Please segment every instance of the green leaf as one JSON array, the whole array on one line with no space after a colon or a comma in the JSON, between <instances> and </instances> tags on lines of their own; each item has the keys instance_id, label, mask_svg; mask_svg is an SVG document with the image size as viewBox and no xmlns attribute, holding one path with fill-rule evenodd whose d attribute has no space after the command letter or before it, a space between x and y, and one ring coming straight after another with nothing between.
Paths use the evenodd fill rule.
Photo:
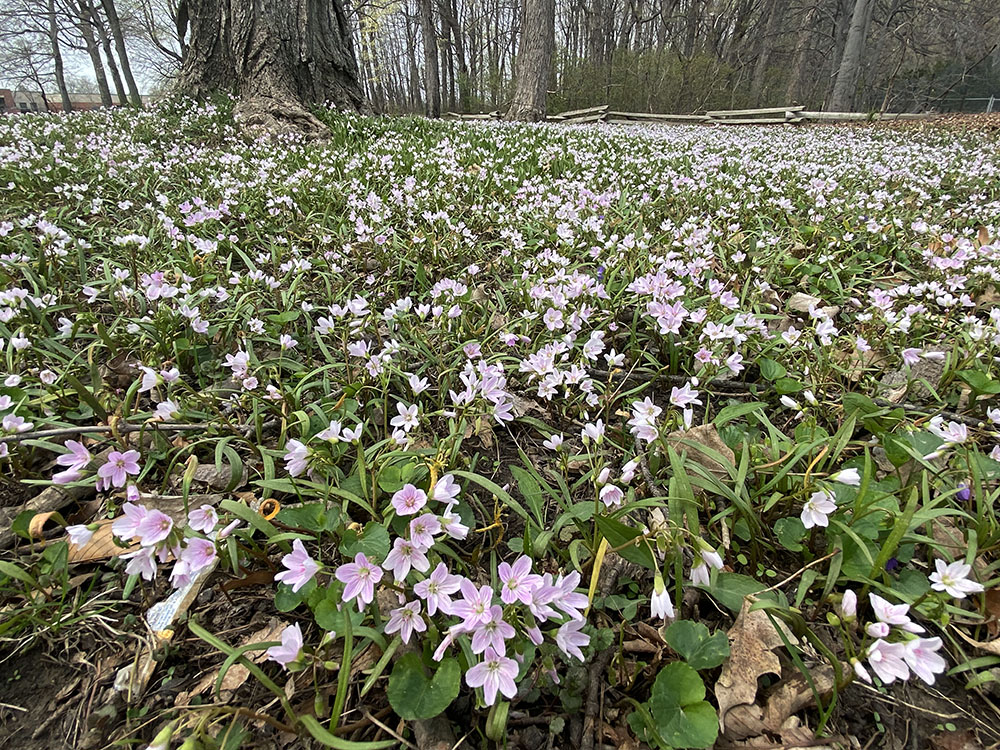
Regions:
<instances>
[{"instance_id":1,"label":"green leaf","mask_svg":"<svg viewBox=\"0 0 1000 750\"><path fill-rule=\"evenodd\" d=\"M442 661L432 677L428 678L422 658L416 653L407 653L397 661L390 676L387 692L389 702L395 712L402 718L408 720L418 720L434 718L442 713L458 695L461 684L461 671L457 658L447 658Z\"/></svg>"},{"instance_id":2,"label":"green leaf","mask_svg":"<svg viewBox=\"0 0 1000 750\"><path fill-rule=\"evenodd\" d=\"M710 634L708 628L701 623L688 620L677 620L665 632L665 638L668 644L685 659L689 666L696 670L708 669L720 666L730 654L729 639L724 632L720 631Z\"/></svg>"},{"instance_id":3,"label":"green leaf","mask_svg":"<svg viewBox=\"0 0 1000 750\"><path fill-rule=\"evenodd\" d=\"M636 544L628 544L644 535L640 530L630 527L610 517L597 515L595 521L602 535L607 541L610 548L616 549L619 555L624 559L652 570L656 571L658 568L648 544L643 540Z\"/></svg>"},{"instance_id":4,"label":"green leaf","mask_svg":"<svg viewBox=\"0 0 1000 750\"><path fill-rule=\"evenodd\" d=\"M718 718L713 707L705 701L705 687L697 672L689 665L679 662L674 662L661 669L654 684L649 704L650 711L656 723L657 730L665 742L675 748L708 748L716 741L718 733Z\"/></svg>"},{"instance_id":5,"label":"green leaf","mask_svg":"<svg viewBox=\"0 0 1000 750\"><path fill-rule=\"evenodd\" d=\"M364 553L367 558L377 563L381 563L389 553L390 545L389 533L385 527L375 521L367 523L360 534L352 529L346 530L340 548L341 554L353 559L359 552Z\"/></svg>"},{"instance_id":6,"label":"green leaf","mask_svg":"<svg viewBox=\"0 0 1000 750\"><path fill-rule=\"evenodd\" d=\"M764 402L750 402L730 405L720 410L713 421L716 427L719 428L736 419L759 409L767 409L769 405Z\"/></svg>"},{"instance_id":7,"label":"green leaf","mask_svg":"<svg viewBox=\"0 0 1000 750\"><path fill-rule=\"evenodd\" d=\"M780 395L785 395L798 392L804 389L804 385L800 382L790 378L779 378L775 383L776 392Z\"/></svg>"},{"instance_id":8,"label":"green leaf","mask_svg":"<svg viewBox=\"0 0 1000 750\"><path fill-rule=\"evenodd\" d=\"M340 523L340 509L336 506L331 506L327 508L325 503L315 502L295 507L283 507L276 516L276 520L288 526L296 527L315 532L325 531L334 532Z\"/></svg>"},{"instance_id":9,"label":"green leaf","mask_svg":"<svg viewBox=\"0 0 1000 750\"><path fill-rule=\"evenodd\" d=\"M780 378L784 377L787 371L785 367L779 363L769 358L761 358L758 362L761 374L764 378L773 382Z\"/></svg>"},{"instance_id":10,"label":"green leaf","mask_svg":"<svg viewBox=\"0 0 1000 750\"><path fill-rule=\"evenodd\" d=\"M700 587L725 607L735 613L739 612L742 607L745 595L761 593L766 588L766 585L748 576L736 573L718 572L714 585L707 587ZM760 596L781 602L788 605L783 593L772 591Z\"/></svg>"},{"instance_id":11,"label":"green leaf","mask_svg":"<svg viewBox=\"0 0 1000 750\"><path fill-rule=\"evenodd\" d=\"M800 552L803 548L801 541L805 538L806 530L800 518L796 517L786 517L778 520L775 524L775 534L780 544L786 549L793 552Z\"/></svg>"}]
</instances>

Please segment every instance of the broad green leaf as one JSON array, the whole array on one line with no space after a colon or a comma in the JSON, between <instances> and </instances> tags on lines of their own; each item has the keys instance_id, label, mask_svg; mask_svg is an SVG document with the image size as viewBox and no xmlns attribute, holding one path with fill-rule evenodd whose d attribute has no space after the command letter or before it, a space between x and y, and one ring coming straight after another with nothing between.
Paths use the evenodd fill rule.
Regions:
<instances>
[{"instance_id":1,"label":"broad green leaf","mask_svg":"<svg viewBox=\"0 0 1000 750\"><path fill-rule=\"evenodd\" d=\"M721 665L729 655L730 649L727 635L720 630L711 634L706 626L701 623L688 620L678 620L667 629L664 635L668 644L685 659L689 666L696 670L710 669Z\"/></svg>"},{"instance_id":2,"label":"broad green leaf","mask_svg":"<svg viewBox=\"0 0 1000 750\"><path fill-rule=\"evenodd\" d=\"M396 714L407 720L417 720L434 718L444 712L457 696L461 686L461 670L457 659L447 657L440 663L432 677L428 677L426 668L421 657L416 653L411 652L404 655L397 661L390 676L387 692L389 702Z\"/></svg>"}]
</instances>

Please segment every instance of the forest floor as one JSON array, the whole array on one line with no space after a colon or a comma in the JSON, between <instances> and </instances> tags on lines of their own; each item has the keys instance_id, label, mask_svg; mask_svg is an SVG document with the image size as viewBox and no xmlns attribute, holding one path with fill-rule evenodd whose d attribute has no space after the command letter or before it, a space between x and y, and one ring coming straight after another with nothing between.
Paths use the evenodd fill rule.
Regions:
<instances>
[{"instance_id":1,"label":"forest floor","mask_svg":"<svg viewBox=\"0 0 1000 750\"><path fill-rule=\"evenodd\" d=\"M167 102L155 109L0 119L0 597L0 749L151 747L161 750L452 748L871 748L959 750L1000 747L1000 149L1000 115L946 116L931 122L803 128L469 124L323 114L328 141L249 140L232 123L230 103Z\"/></svg>"}]
</instances>

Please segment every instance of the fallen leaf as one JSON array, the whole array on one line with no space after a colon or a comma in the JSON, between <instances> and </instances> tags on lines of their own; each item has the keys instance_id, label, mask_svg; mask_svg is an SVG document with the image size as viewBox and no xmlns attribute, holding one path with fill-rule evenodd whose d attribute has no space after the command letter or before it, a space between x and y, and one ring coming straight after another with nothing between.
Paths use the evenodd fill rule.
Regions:
<instances>
[{"instance_id":1,"label":"fallen leaf","mask_svg":"<svg viewBox=\"0 0 1000 750\"><path fill-rule=\"evenodd\" d=\"M779 731L789 717L801 710L815 704L815 697L812 689L803 675L798 673L776 685L768 694L764 711L763 722L765 729L774 732ZM809 669L809 673L817 692L823 700L832 693L835 681L834 669L828 664L821 664ZM849 665L842 665L842 668L850 669Z\"/></svg>"},{"instance_id":2,"label":"fallen leaf","mask_svg":"<svg viewBox=\"0 0 1000 750\"><path fill-rule=\"evenodd\" d=\"M116 543L112 531L113 519L105 519L97 522L98 526L89 542L81 547L70 545L68 556L68 563L76 564L106 560L139 548L137 543L123 548Z\"/></svg>"},{"instance_id":3,"label":"fallen leaf","mask_svg":"<svg viewBox=\"0 0 1000 750\"><path fill-rule=\"evenodd\" d=\"M66 522L58 511L50 511L36 514L31 519L29 523L28 530L29 536L33 539L40 539L44 536L45 528L45 524L50 520L59 526L65 526Z\"/></svg>"},{"instance_id":4,"label":"fallen leaf","mask_svg":"<svg viewBox=\"0 0 1000 750\"><path fill-rule=\"evenodd\" d=\"M970 730L963 730L961 731L950 731L940 732L930 737L930 746L935 750L982 750L982 745Z\"/></svg>"},{"instance_id":5,"label":"fallen leaf","mask_svg":"<svg viewBox=\"0 0 1000 750\"><path fill-rule=\"evenodd\" d=\"M237 689L246 681L250 674L250 670L238 662L231 666L222 679L219 696L222 701L226 701L231 697L231 693ZM273 619L267 625L250 635L239 644L240 649L249 644L279 641L281 633L287 625L287 622ZM203 677L197 684L188 691L178 694L174 702L175 707L188 705L193 697L214 686L221 668L217 668ZM266 649L245 651L244 655L254 663L260 663L266 659Z\"/></svg>"},{"instance_id":6,"label":"fallen leaf","mask_svg":"<svg viewBox=\"0 0 1000 750\"><path fill-rule=\"evenodd\" d=\"M735 456L732 450L721 440L714 424L706 424L691 429L671 432L666 437L666 441L676 450L680 453L686 451L690 459L701 465L717 476L724 479L730 476L726 466L732 467L735 462ZM708 454L699 448L699 446L706 448L721 454L727 464L721 464Z\"/></svg>"},{"instance_id":7,"label":"fallen leaf","mask_svg":"<svg viewBox=\"0 0 1000 750\"><path fill-rule=\"evenodd\" d=\"M991 637L996 638L1000 633L1000 588L989 589L985 594L985 608L988 618L986 622L988 632Z\"/></svg>"},{"instance_id":8,"label":"fallen leaf","mask_svg":"<svg viewBox=\"0 0 1000 750\"><path fill-rule=\"evenodd\" d=\"M728 635L730 643L730 656L723 665L721 674L715 686L715 694L718 702L720 730L731 739L742 739L754 733L753 727L763 720L763 709L756 705L758 679L765 674L781 675L781 662L773 650L783 645L783 641L765 612L761 610L751 611L752 602L747 599ZM730 711L743 707L730 719ZM786 638L793 639L792 635L786 631ZM778 626L784 628L779 621Z\"/></svg>"},{"instance_id":9,"label":"fallen leaf","mask_svg":"<svg viewBox=\"0 0 1000 750\"><path fill-rule=\"evenodd\" d=\"M955 630L966 642L975 647L992 654L1000 656L1000 639L987 642L983 642L975 640L968 636L959 628L955 628Z\"/></svg>"}]
</instances>

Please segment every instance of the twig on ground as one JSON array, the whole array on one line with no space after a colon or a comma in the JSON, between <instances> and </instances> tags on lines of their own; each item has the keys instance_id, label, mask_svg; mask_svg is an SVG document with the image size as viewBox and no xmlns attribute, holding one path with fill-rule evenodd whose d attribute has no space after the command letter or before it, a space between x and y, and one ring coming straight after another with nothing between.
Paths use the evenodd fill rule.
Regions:
<instances>
[{"instance_id":1,"label":"twig on ground","mask_svg":"<svg viewBox=\"0 0 1000 750\"><path fill-rule=\"evenodd\" d=\"M582 721L574 721L571 730L572 746L585 750L593 750L603 705L603 688L605 684L603 675L615 653L615 643L596 654L588 668L588 685L584 705L584 713ZM629 565L624 559L616 556L606 562L604 569L605 573L598 585L599 596L608 596L616 585L619 578Z\"/></svg>"},{"instance_id":2,"label":"twig on ground","mask_svg":"<svg viewBox=\"0 0 1000 750\"><path fill-rule=\"evenodd\" d=\"M54 428L13 434L0 437L0 443L13 442L20 442L31 439L38 439L90 433L99 434L127 434L146 430L172 432L195 431L216 427L225 426L220 423L195 423L189 424L157 422L148 422L141 425L126 423L115 426L103 425L88 425ZM236 425L240 430L246 429L249 425Z\"/></svg>"}]
</instances>

